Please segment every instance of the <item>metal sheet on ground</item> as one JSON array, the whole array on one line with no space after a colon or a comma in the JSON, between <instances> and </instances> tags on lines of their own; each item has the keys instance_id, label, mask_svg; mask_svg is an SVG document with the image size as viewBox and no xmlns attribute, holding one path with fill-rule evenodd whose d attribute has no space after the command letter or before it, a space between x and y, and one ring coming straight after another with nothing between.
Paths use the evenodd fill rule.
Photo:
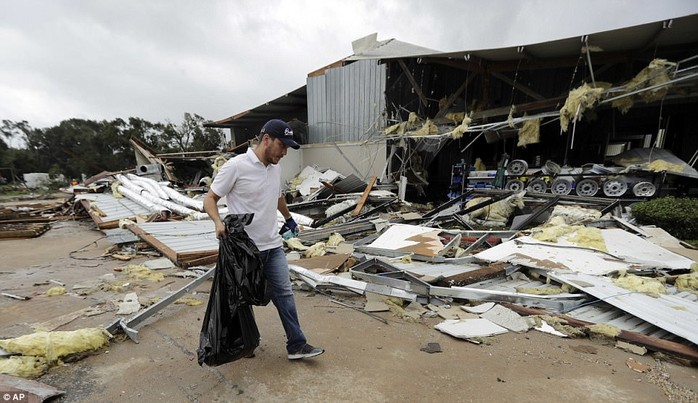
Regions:
<instances>
[{"instance_id":1,"label":"metal sheet on ground","mask_svg":"<svg viewBox=\"0 0 698 403\"><path fill-rule=\"evenodd\" d=\"M603 301L669 332L698 345L698 303L671 295L651 296L643 293L633 292L617 286L609 278L593 276L580 273L550 273L550 277L558 281L566 283Z\"/></svg>"}]
</instances>

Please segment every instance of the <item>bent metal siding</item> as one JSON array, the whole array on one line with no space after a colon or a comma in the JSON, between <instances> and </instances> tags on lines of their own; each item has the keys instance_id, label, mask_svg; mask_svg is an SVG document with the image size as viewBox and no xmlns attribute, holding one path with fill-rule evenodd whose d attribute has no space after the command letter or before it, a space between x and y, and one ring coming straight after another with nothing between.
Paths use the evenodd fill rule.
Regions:
<instances>
[{"instance_id":1,"label":"bent metal siding","mask_svg":"<svg viewBox=\"0 0 698 403\"><path fill-rule=\"evenodd\" d=\"M385 127L385 118L383 114L385 106L386 66L375 60L361 60L345 66L326 70L324 75L315 77L309 77L307 81L308 127L309 143L352 142L366 140Z\"/></svg>"}]
</instances>

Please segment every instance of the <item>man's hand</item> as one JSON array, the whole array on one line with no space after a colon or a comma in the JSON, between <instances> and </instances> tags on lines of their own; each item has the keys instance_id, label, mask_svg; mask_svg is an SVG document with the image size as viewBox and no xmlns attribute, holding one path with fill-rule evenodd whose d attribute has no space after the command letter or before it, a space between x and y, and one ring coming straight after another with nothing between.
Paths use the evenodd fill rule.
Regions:
<instances>
[{"instance_id":1,"label":"man's hand","mask_svg":"<svg viewBox=\"0 0 698 403\"><path fill-rule=\"evenodd\" d=\"M298 225L297 224L293 218L294 217L289 217L285 222L290 231L293 233L294 237L298 235L299 231Z\"/></svg>"},{"instance_id":2,"label":"man's hand","mask_svg":"<svg viewBox=\"0 0 698 403\"><path fill-rule=\"evenodd\" d=\"M227 231L224 223L219 220L218 220L216 221L215 222L215 230L216 236L219 240L223 238L227 235Z\"/></svg>"},{"instance_id":3,"label":"man's hand","mask_svg":"<svg viewBox=\"0 0 698 403\"><path fill-rule=\"evenodd\" d=\"M299 231L298 225L292 217L288 217L290 218L286 219L284 224L281 228L280 233L284 239L295 237L298 235Z\"/></svg>"}]
</instances>

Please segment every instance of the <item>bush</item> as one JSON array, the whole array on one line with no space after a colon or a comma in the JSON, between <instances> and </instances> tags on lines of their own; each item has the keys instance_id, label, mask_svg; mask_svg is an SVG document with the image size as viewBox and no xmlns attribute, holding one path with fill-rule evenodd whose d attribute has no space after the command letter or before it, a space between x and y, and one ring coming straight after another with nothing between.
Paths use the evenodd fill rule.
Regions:
<instances>
[{"instance_id":1,"label":"bush","mask_svg":"<svg viewBox=\"0 0 698 403\"><path fill-rule=\"evenodd\" d=\"M655 225L662 228L674 236L680 239L698 239L698 199L692 198L677 198L670 196L638 203L633 205L631 211L633 216L642 224Z\"/></svg>"}]
</instances>

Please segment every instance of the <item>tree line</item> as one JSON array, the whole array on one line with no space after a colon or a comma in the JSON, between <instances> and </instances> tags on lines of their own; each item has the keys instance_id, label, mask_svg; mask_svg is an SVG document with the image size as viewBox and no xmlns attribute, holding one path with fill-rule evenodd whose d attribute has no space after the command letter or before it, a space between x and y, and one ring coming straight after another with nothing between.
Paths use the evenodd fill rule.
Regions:
<instances>
[{"instance_id":1,"label":"tree line","mask_svg":"<svg viewBox=\"0 0 698 403\"><path fill-rule=\"evenodd\" d=\"M46 128L33 128L25 121L2 120L0 127L0 173L10 182L9 171L21 179L23 173L38 172L47 172L51 175L62 174L69 178L80 178L81 174L89 176L105 171L116 171L134 168L136 163L134 152L129 142L130 137L136 137L152 149L159 153L219 150L225 145L225 136L220 129L204 127L207 122L204 118L196 114L185 113L181 124L152 122L136 117L98 121L79 119L64 120L55 126ZM23 143L22 147L10 147L13 142Z\"/></svg>"}]
</instances>

